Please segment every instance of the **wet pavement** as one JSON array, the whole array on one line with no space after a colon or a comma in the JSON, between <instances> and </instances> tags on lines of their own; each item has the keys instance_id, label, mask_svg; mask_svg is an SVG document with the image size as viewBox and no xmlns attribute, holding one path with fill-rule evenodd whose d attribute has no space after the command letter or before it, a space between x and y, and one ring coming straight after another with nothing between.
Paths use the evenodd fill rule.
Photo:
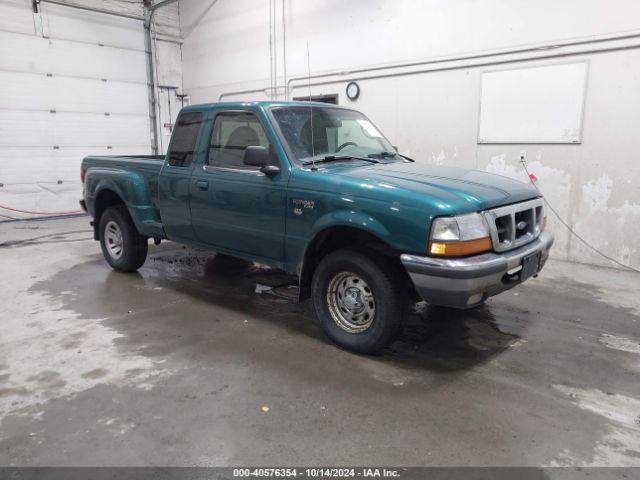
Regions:
<instances>
[{"instance_id":1,"label":"wet pavement","mask_svg":"<svg viewBox=\"0 0 640 480\"><path fill-rule=\"evenodd\" d=\"M146 265L136 274L115 273L106 265L84 218L0 225L0 264L4 273L0 302L0 465L327 465L640 465L640 275L550 260L541 276L489 300L483 307L465 312L417 304L402 338L379 356L367 357L345 352L329 342L316 324L310 303L296 304L294 279L278 271L168 242L152 247Z\"/></svg>"}]
</instances>

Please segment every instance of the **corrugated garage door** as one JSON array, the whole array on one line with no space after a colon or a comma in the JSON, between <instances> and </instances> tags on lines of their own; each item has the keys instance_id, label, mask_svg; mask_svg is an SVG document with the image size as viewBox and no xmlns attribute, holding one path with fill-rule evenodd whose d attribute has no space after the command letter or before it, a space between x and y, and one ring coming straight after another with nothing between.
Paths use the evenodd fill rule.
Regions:
<instances>
[{"instance_id":1,"label":"corrugated garage door","mask_svg":"<svg viewBox=\"0 0 640 480\"><path fill-rule=\"evenodd\" d=\"M1 0L0 5L0 184L0 205L16 209L50 213L77 210L82 188L79 178L79 164L86 154L149 154L151 150L143 24L139 21L42 3L40 14L33 14L30 0ZM0 207L0 216L22 218L32 216Z\"/></svg>"}]
</instances>

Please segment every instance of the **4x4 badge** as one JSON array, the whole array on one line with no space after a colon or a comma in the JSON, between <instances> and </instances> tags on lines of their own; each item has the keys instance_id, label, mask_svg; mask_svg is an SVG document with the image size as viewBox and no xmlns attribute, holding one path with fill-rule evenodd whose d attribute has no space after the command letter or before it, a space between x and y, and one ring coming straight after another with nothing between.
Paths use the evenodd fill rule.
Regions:
<instances>
[{"instance_id":1,"label":"4x4 badge","mask_svg":"<svg viewBox=\"0 0 640 480\"><path fill-rule=\"evenodd\" d=\"M315 200L297 199L293 199L294 211L294 213L298 214L302 214L302 209L314 209L315 204ZM296 212L296 210L300 210L300 213Z\"/></svg>"}]
</instances>

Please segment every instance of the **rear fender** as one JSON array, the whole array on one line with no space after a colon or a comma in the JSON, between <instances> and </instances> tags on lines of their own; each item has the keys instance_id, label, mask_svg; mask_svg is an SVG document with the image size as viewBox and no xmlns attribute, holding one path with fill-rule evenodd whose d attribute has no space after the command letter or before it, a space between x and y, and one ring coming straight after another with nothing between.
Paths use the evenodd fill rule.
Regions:
<instances>
[{"instance_id":1,"label":"rear fender","mask_svg":"<svg viewBox=\"0 0 640 480\"><path fill-rule=\"evenodd\" d=\"M96 216L96 202L101 192L108 190L118 195L125 205L139 233L146 236L155 237L165 237L157 209L152 205L151 193L145 180L140 174L124 170L92 167L88 171L85 178L85 190L94 194L86 198L89 212L94 218L97 224L99 220Z\"/></svg>"}]
</instances>

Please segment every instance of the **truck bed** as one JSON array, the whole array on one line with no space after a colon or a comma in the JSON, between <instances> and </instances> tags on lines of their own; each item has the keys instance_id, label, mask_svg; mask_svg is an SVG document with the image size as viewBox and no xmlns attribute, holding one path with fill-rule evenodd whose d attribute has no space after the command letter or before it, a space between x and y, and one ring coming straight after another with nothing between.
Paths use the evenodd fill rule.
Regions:
<instances>
[{"instance_id":1,"label":"truck bed","mask_svg":"<svg viewBox=\"0 0 640 480\"><path fill-rule=\"evenodd\" d=\"M91 155L84 158L82 164L82 168L86 170L103 169L107 170L116 175L112 178L117 179L122 174L133 173L139 175L143 180L150 195L151 206L157 208L158 179L165 159L165 155L145 155L95 156Z\"/></svg>"},{"instance_id":2,"label":"truck bed","mask_svg":"<svg viewBox=\"0 0 640 480\"><path fill-rule=\"evenodd\" d=\"M83 168L86 169L90 167L102 167L112 169L120 169L137 172L145 176L152 176L156 180L164 162L165 156L161 155L113 156L95 156L91 155L83 158Z\"/></svg>"},{"instance_id":3,"label":"truck bed","mask_svg":"<svg viewBox=\"0 0 640 480\"><path fill-rule=\"evenodd\" d=\"M89 155L83 159L83 164L90 166L101 165L112 165L120 163L124 165L139 164L145 164L150 163L155 165L159 164L161 166L165 159L165 155L125 155L109 156Z\"/></svg>"}]
</instances>

